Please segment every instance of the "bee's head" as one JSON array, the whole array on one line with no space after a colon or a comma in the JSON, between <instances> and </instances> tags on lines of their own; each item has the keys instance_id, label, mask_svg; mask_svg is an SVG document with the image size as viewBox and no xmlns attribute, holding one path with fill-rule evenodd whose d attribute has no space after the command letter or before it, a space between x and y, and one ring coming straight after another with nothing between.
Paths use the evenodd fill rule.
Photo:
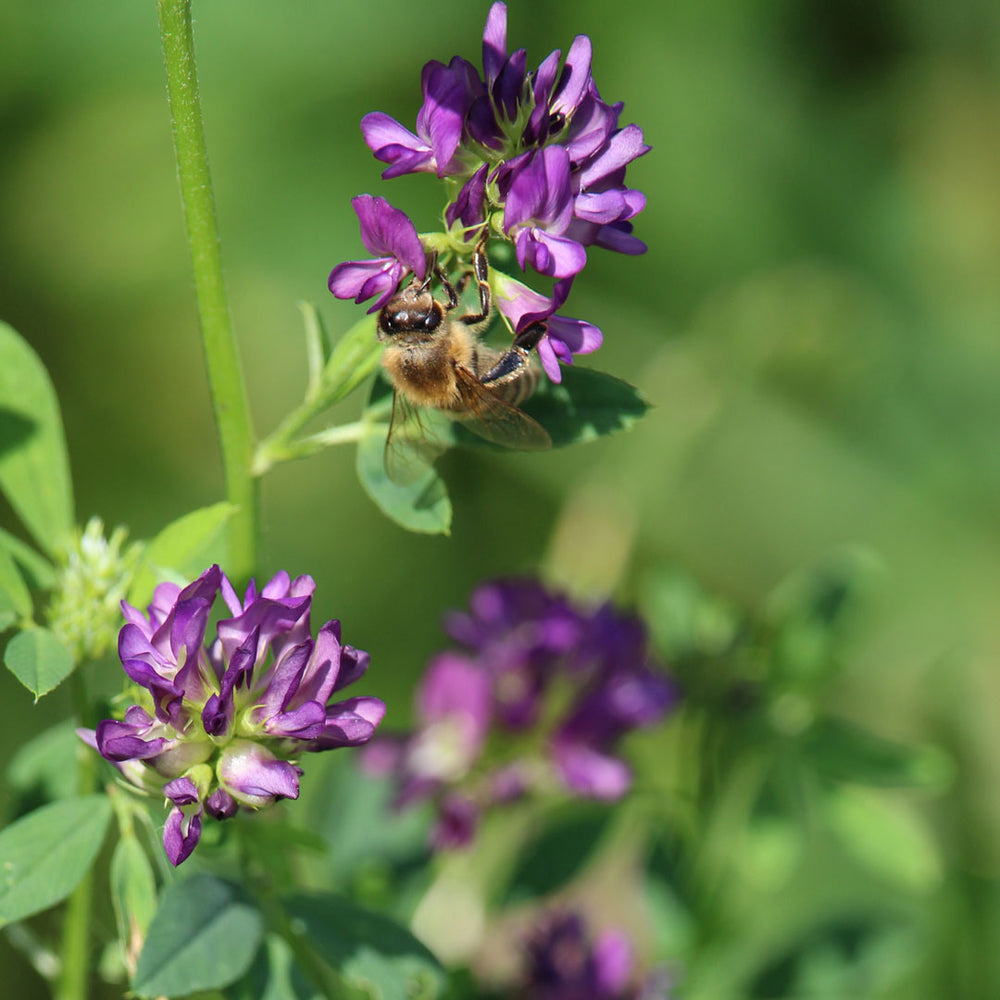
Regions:
<instances>
[{"instance_id":1,"label":"bee's head","mask_svg":"<svg viewBox=\"0 0 1000 1000\"><path fill-rule=\"evenodd\" d=\"M404 338L424 339L424 335L432 335L440 326L444 316L444 308L433 296L426 284L415 280L389 300L379 313L378 324L378 338L383 341Z\"/></svg>"}]
</instances>

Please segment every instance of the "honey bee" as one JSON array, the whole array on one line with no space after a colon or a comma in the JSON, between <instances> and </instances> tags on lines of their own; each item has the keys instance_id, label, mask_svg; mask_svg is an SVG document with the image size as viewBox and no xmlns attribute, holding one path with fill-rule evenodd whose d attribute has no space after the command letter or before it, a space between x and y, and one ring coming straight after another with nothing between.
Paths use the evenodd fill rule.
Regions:
<instances>
[{"instance_id":1,"label":"honey bee","mask_svg":"<svg viewBox=\"0 0 1000 1000\"><path fill-rule=\"evenodd\" d=\"M481 245L473 255L473 272L479 289L479 311L455 318L448 315L457 308L466 277L456 290L434 261L425 280L415 279L400 291L379 311L377 337L385 346L381 363L394 387L393 411L386 443L386 470L392 480L404 483L412 479L414 467L421 474L440 447L436 446L420 420L420 408L429 408L443 413L490 442L519 450L540 450L552 445L546 429L517 407L534 392L540 378L529 353L545 332L544 324L536 324L521 333L507 352L491 348L480 342L479 333L490 321L491 303L486 256ZM435 277L448 297L445 303L435 298L429 287Z\"/></svg>"}]
</instances>

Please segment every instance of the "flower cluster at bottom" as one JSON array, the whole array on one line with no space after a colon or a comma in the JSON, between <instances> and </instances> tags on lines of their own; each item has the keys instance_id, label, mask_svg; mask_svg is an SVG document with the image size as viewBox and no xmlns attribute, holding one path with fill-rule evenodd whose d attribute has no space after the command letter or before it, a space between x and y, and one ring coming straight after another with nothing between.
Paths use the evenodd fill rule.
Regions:
<instances>
[{"instance_id":1,"label":"flower cluster at bottom","mask_svg":"<svg viewBox=\"0 0 1000 1000\"><path fill-rule=\"evenodd\" d=\"M555 911L545 916L534 929L526 945L525 987L518 995L527 1000L667 1000L669 988L667 979L661 971L642 977L637 975L635 958L630 938L622 930L608 929L590 937L584 918L572 911Z\"/></svg>"},{"instance_id":2,"label":"flower cluster at bottom","mask_svg":"<svg viewBox=\"0 0 1000 1000\"><path fill-rule=\"evenodd\" d=\"M675 684L651 665L645 628L640 620L616 612L613 607L582 608L534 580L503 580L482 584L472 595L469 611L452 613L446 620L447 631L464 649L444 652L432 659L418 689L416 700L417 729L404 736L383 736L364 749L362 763L371 772L395 778L397 807L431 799L438 813L431 844L438 849L459 847L471 842L482 810L536 792L556 791L608 801L620 799L631 785L631 771L614 753L616 745L627 732L662 720L679 696Z\"/></svg>"},{"instance_id":3,"label":"flower cluster at bottom","mask_svg":"<svg viewBox=\"0 0 1000 1000\"><path fill-rule=\"evenodd\" d=\"M212 566L188 587L159 584L146 614L122 602L126 623L119 635L119 654L136 699L120 720L103 720L95 730L80 730L80 735L119 769L128 781L144 791L163 794L173 805L162 836L167 857L176 866L188 857L200 839L203 814L226 820L242 806L258 810L282 798L298 798L300 769L293 760L302 753L366 744L383 718L386 706L376 697L358 697L327 704L332 695L358 679L367 670L369 655L341 642L339 621L327 621L313 639L309 623L314 580L280 573L259 591L252 581L242 601L218 566ZM217 622L215 639L206 645L205 637L213 605L220 592L231 616Z\"/></svg>"}]
</instances>

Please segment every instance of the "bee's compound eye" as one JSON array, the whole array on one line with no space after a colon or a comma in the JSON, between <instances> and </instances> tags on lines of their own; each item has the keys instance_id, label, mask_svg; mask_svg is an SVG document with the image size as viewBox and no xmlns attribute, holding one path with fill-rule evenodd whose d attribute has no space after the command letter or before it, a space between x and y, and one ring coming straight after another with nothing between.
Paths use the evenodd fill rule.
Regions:
<instances>
[{"instance_id":1,"label":"bee's compound eye","mask_svg":"<svg viewBox=\"0 0 1000 1000\"><path fill-rule=\"evenodd\" d=\"M439 309L430 309L430 311L424 316L422 324L425 330L430 331L437 329L441 320L441 315Z\"/></svg>"}]
</instances>

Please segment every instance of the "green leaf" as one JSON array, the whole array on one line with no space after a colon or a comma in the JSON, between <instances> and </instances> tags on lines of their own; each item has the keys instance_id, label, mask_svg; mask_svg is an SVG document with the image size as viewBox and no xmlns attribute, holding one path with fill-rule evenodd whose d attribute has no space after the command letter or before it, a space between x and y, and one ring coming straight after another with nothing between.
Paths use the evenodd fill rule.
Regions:
<instances>
[{"instance_id":1,"label":"green leaf","mask_svg":"<svg viewBox=\"0 0 1000 1000\"><path fill-rule=\"evenodd\" d=\"M186 514L163 528L147 547L129 593L129 602L136 606L142 606L148 603L158 582L173 576L186 583L214 562L223 543L226 524L236 511L236 506L224 501Z\"/></svg>"},{"instance_id":2,"label":"green leaf","mask_svg":"<svg viewBox=\"0 0 1000 1000\"><path fill-rule=\"evenodd\" d=\"M844 847L856 860L888 881L910 891L927 892L938 886L943 874L943 863L936 843L925 822L907 802L861 788L842 786L830 791L827 797L827 809L831 825Z\"/></svg>"},{"instance_id":3,"label":"green leaf","mask_svg":"<svg viewBox=\"0 0 1000 1000\"><path fill-rule=\"evenodd\" d=\"M351 986L361 990L372 1000L430 1000L441 995L445 985L444 974L434 955L406 929L381 914L361 908L344 898L326 894L296 895L287 902L288 914L302 922L315 949Z\"/></svg>"},{"instance_id":4,"label":"green leaf","mask_svg":"<svg viewBox=\"0 0 1000 1000\"><path fill-rule=\"evenodd\" d=\"M274 934L268 934L248 975L227 992L231 1000L323 1000L324 996L306 977L295 961L290 947L283 939Z\"/></svg>"},{"instance_id":5,"label":"green leaf","mask_svg":"<svg viewBox=\"0 0 1000 1000\"><path fill-rule=\"evenodd\" d=\"M157 889L154 873L148 857L139 840L133 835L124 835L118 842L112 856L110 871L111 896L123 952L127 954L132 953L136 943L144 940L157 909Z\"/></svg>"},{"instance_id":6,"label":"green leaf","mask_svg":"<svg viewBox=\"0 0 1000 1000\"><path fill-rule=\"evenodd\" d=\"M375 316L367 316L352 327L335 345L320 378L317 395L324 409L344 398L371 376L378 366L382 348L376 337ZM320 336L325 337L322 326L317 317Z\"/></svg>"},{"instance_id":7,"label":"green leaf","mask_svg":"<svg viewBox=\"0 0 1000 1000\"><path fill-rule=\"evenodd\" d=\"M0 924L18 921L47 909L65 899L82 879L98 853L111 817L111 805L103 794L62 800L40 808L11 824L0 833L0 857L3 861L0 871Z\"/></svg>"},{"instance_id":8,"label":"green leaf","mask_svg":"<svg viewBox=\"0 0 1000 1000\"><path fill-rule=\"evenodd\" d=\"M817 720L804 739L806 752L819 773L834 780L855 782L869 786L943 788L949 783L954 769L950 759L935 748L926 746L912 747L886 740L846 720L828 716Z\"/></svg>"},{"instance_id":9,"label":"green leaf","mask_svg":"<svg viewBox=\"0 0 1000 1000\"><path fill-rule=\"evenodd\" d=\"M55 571L51 563L29 546L15 536L0 527L0 547L10 555L19 568L22 577L29 587L38 590L50 590L55 584Z\"/></svg>"},{"instance_id":10,"label":"green leaf","mask_svg":"<svg viewBox=\"0 0 1000 1000\"><path fill-rule=\"evenodd\" d=\"M67 453L58 402L49 376L37 354L9 325L0 322L0 488L17 514L42 548L51 556L73 527L73 500Z\"/></svg>"},{"instance_id":11,"label":"green leaf","mask_svg":"<svg viewBox=\"0 0 1000 1000\"><path fill-rule=\"evenodd\" d=\"M72 797L76 790L76 755L84 745L76 733L74 720L65 720L42 732L21 746L8 765L7 778L11 787L25 796L38 795L45 801Z\"/></svg>"},{"instance_id":12,"label":"green leaf","mask_svg":"<svg viewBox=\"0 0 1000 1000\"><path fill-rule=\"evenodd\" d=\"M537 391L519 407L540 423L551 436L553 447L562 447L591 440L628 429L647 412L649 406L635 387L624 381L596 370L571 366L562 368L563 381L557 385L542 376ZM452 422L456 442L462 446L492 450L505 450L481 438L458 423Z\"/></svg>"},{"instance_id":13,"label":"green leaf","mask_svg":"<svg viewBox=\"0 0 1000 1000\"><path fill-rule=\"evenodd\" d=\"M11 639L4 652L4 663L23 685L35 695L36 701L61 683L73 670L75 665L71 654L52 632L42 627L31 627L20 632Z\"/></svg>"},{"instance_id":14,"label":"green leaf","mask_svg":"<svg viewBox=\"0 0 1000 1000\"><path fill-rule=\"evenodd\" d=\"M132 987L139 997L180 996L200 990L216 989L230 984L250 968L262 937L264 923L262 915L245 897L237 886L206 874L197 875L172 884L164 892L138 961Z\"/></svg>"},{"instance_id":15,"label":"green leaf","mask_svg":"<svg viewBox=\"0 0 1000 1000\"><path fill-rule=\"evenodd\" d=\"M427 808L412 807L398 813L390 806L396 791L392 780L362 773L351 757L346 756L325 772L322 793L314 798L315 827L322 833L329 850L331 872L340 885L367 862L380 861L390 863L419 858L426 853L430 814ZM344 801L352 804L350 809L342 808Z\"/></svg>"},{"instance_id":16,"label":"green leaf","mask_svg":"<svg viewBox=\"0 0 1000 1000\"><path fill-rule=\"evenodd\" d=\"M523 845L519 859L511 875L505 894L505 902L516 902L548 896L563 886L581 871L592 856L613 817L613 811L604 805L574 803L559 812L545 825L537 836Z\"/></svg>"},{"instance_id":17,"label":"green leaf","mask_svg":"<svg viewBox=\"0 0 1000 1000\"><path fill-rule=\"evenodd\" d=\"M426 465L426 472L413 482L403 486L390 480L385 469L384 458L388 424L373 424L369 433L359 442L356 459L358 477L364 489L386 516L408 531L433 534L450 534L452 508L445 484L431 465Z\"/></svg>"},{"instance_id":18,"label":"green leaf","mask_svg":"<svg viewBox=\"0 0 1000 1000\"><path fill-rule=\"evenodd\" d=\"M31 596L12 557L4 548L0 547L0 631L4 630L8 625L19 618L30 619L33 608ZM11 622L2 624L9 615Z\"/></svg>"}]
</instances>

